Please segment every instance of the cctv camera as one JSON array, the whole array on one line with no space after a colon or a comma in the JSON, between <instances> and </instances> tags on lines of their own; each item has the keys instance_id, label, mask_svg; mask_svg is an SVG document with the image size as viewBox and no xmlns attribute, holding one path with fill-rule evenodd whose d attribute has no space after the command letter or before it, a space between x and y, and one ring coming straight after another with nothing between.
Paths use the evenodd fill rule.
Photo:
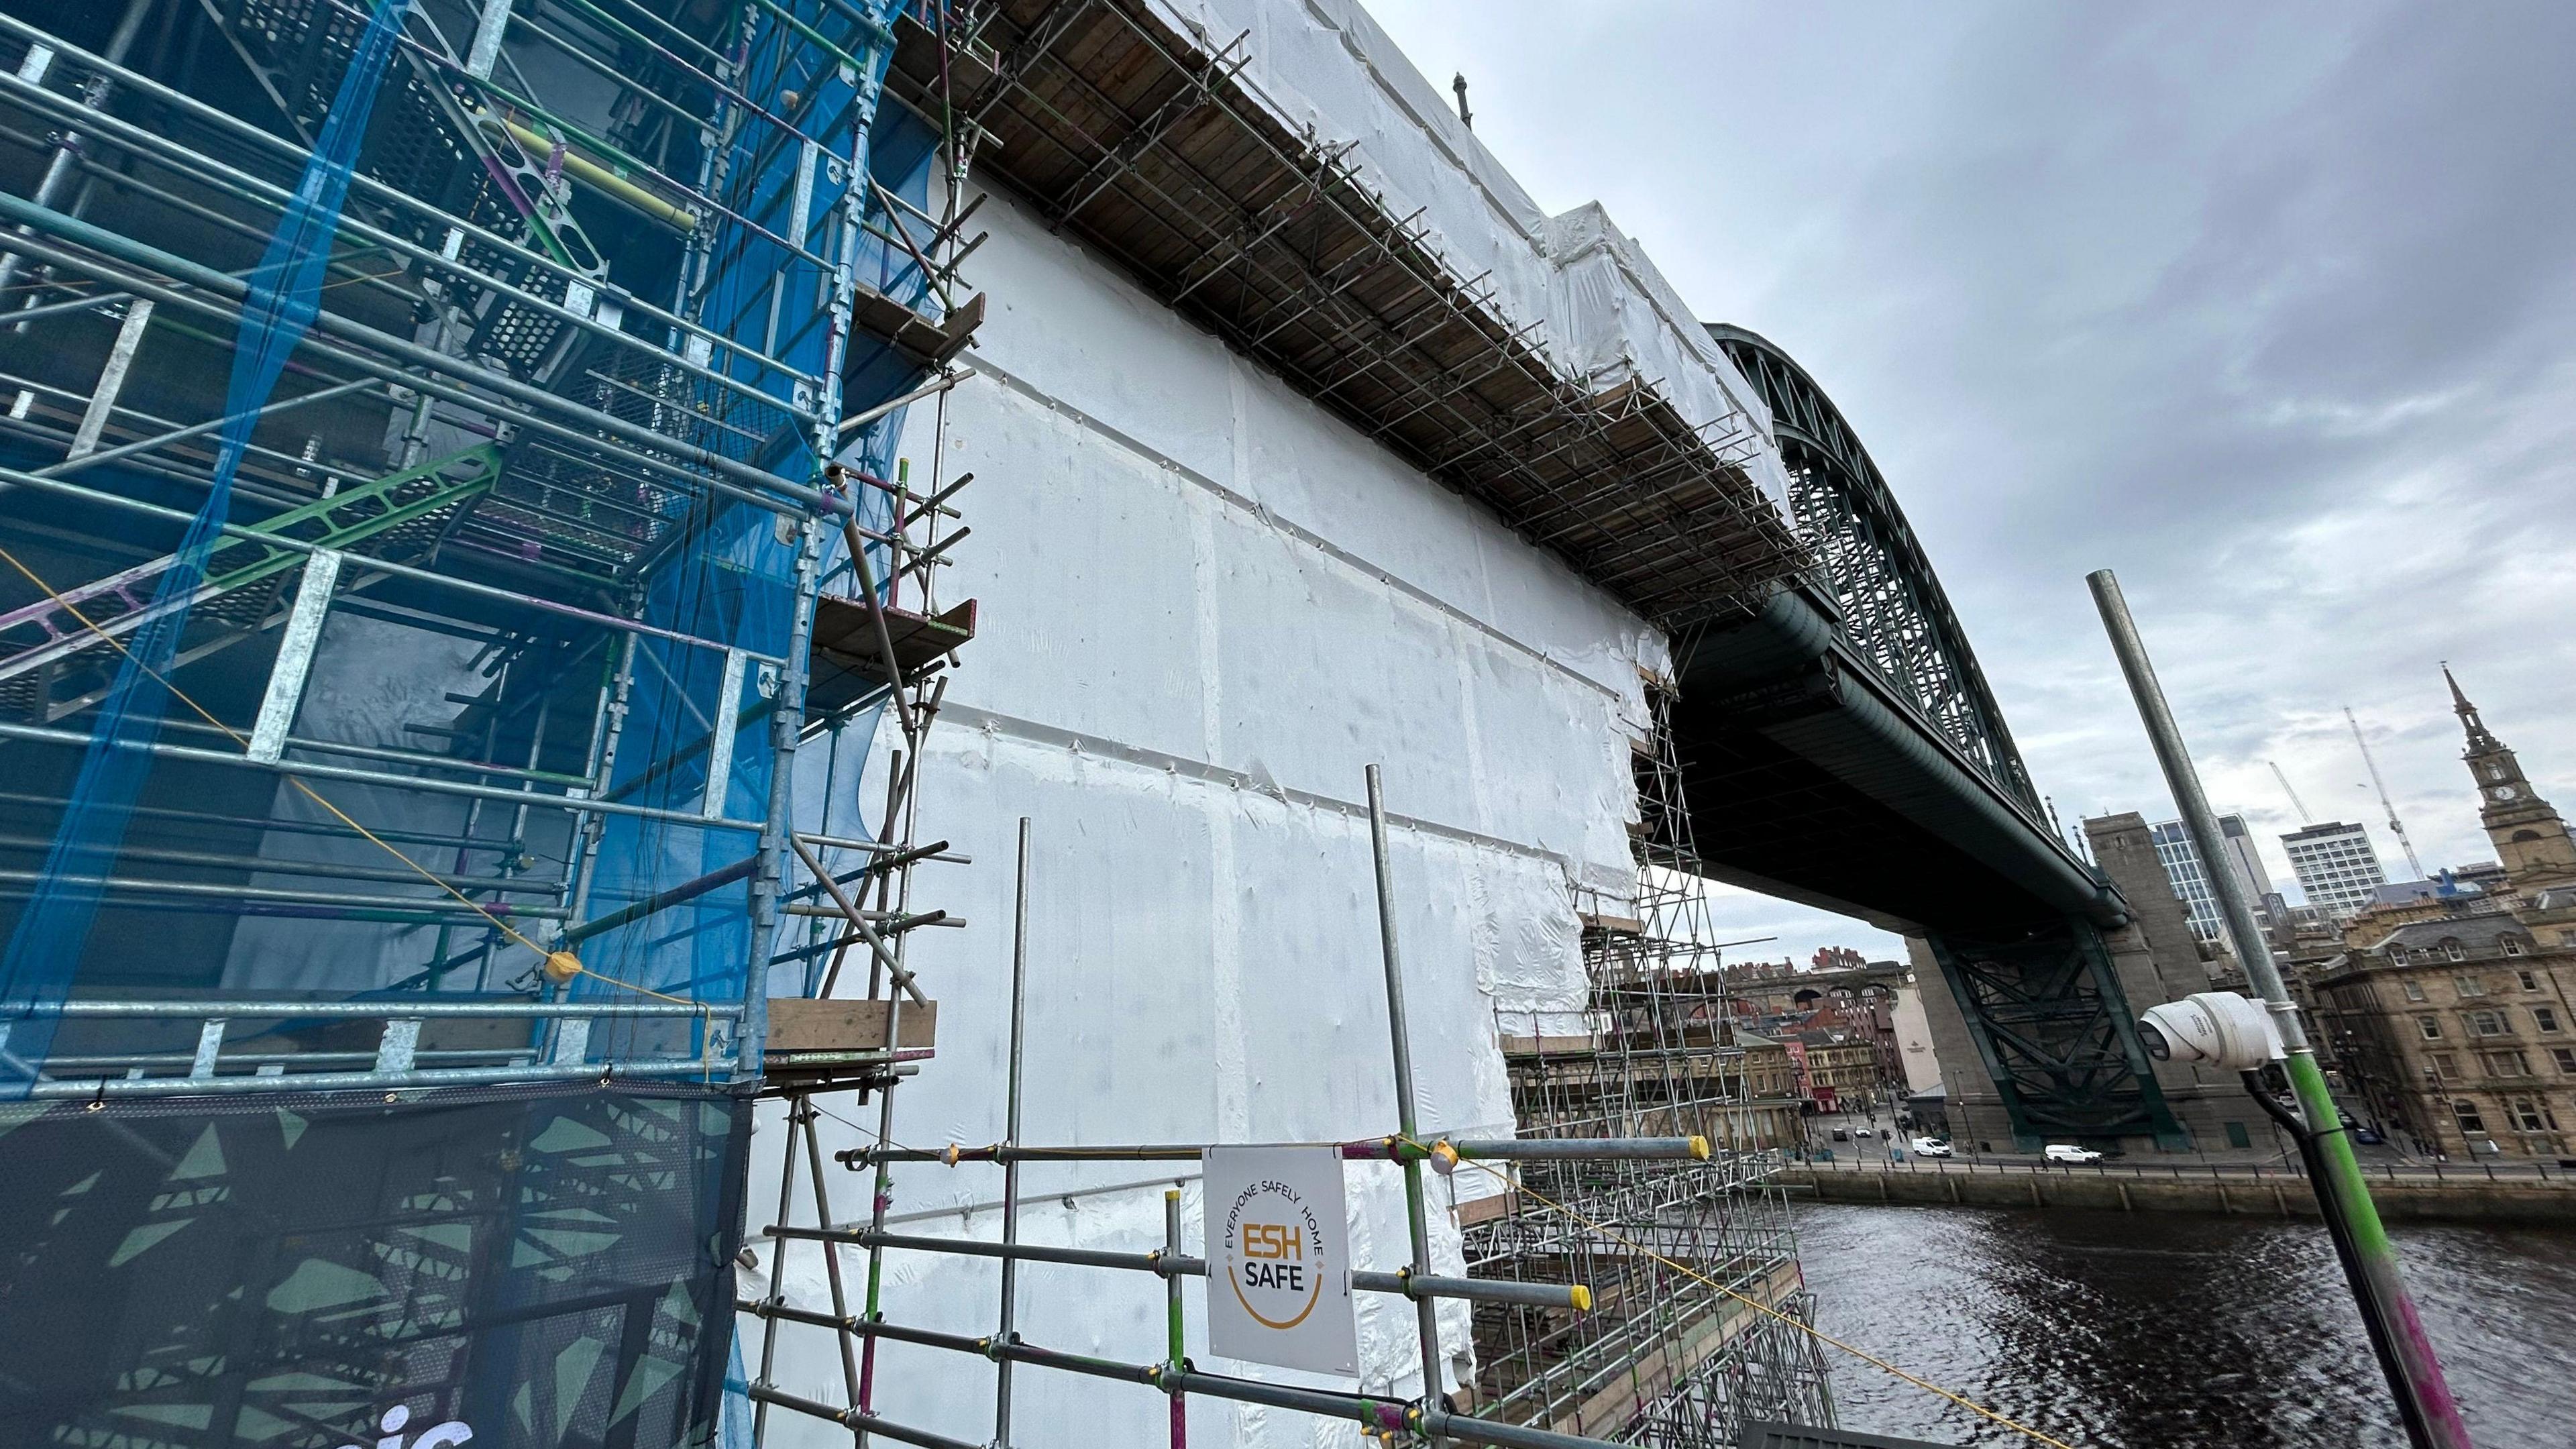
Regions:
<instances>
[{"instance_id":1,"label":"cctv camera","mask_svg":"<svg viewBox=\"0 0 2576 1449\"><path fill-rule=\"evenodd\" d=\"M2149 1009L2138 1023L2142 1042L2151 1057L2238 1071L2257 1068L2286 1055L2276 1027L2264 1006L2237 993L2205 992Z\"/></svg>"}]
</instances>

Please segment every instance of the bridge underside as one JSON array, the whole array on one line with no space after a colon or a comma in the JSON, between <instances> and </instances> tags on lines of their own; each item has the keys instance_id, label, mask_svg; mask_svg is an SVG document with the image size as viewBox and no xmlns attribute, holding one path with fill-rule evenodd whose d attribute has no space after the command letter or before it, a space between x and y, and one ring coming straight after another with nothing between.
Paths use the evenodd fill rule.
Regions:
<instances>
[{"instance_id":1,"label":"bridge underside","mask_svg":"<svg viewBox=\"0 0 2576 1449\"><path fill-rule=\"evenodd\" d=\"M1926 940L2021 1142L2148 1135L2178 1147L2183 1137L2154 1079L2100 932L2125 923L2124 905L2025 811L1931 730L1852 651L1827 602L1795 588L1776 595L1752 618L1705 630L1684 650L1674 724L1693 831L1710 876L1869 921Z\"/></svg>"}]
</instances>

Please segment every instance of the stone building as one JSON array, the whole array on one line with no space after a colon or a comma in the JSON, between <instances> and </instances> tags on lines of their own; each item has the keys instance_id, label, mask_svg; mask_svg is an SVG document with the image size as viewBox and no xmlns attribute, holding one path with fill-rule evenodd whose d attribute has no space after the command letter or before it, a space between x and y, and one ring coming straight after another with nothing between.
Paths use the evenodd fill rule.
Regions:
<instances>
[{"instance_id":1,"label":"stone building","mask_svg":"<svg viewBox=\"0 0 2576 1449\"><path fill-rule=\"evenodd\" d=\"M1741 1113L1718 1126L1723 1146L1731 1150L1802 1147L1805 1141L1801 1103L1797 1095L1795 1069L1786 1045L1774 1037L1738 1027L1732 1031L1732 1041L1741 1048Z\"/></svg>"},{"instance_id":2,"label":"stone building","mask_svg":"<svg viewBox=\"0 0 2576 1449\"><path fill-rule=\"evenodd\" d=\"M2492 735L2445 665L2444 673L2468 741L2463 756L2479 788L2481 824L2495 845L2510 892L2532 897L2553 887L2576 886L2576 841L2554 808L2533 789L2512 751Z\"/></svg>"},{"instance_id":3,"label":"stone building","mask_svg":"<svg viewBox=\"0 0 2576 1449\"><path fill-rule=\"evenodd\" d=\"M1815 1110L1831 1112L1892 1104L1908 1089L1938 1084L1916 971L1900 961L1869 961L1846 947L1817 951L1812 969L1801 969L1789 961L1740 963L1723 967L1726 995L1740 1025L1794 1047L1801 1057L1799 1091Z\"/></svg>"},{"instance_id":4,"label":"stone building","mask_svg":"<svg viewBox=\"0 0 2576 1449\"><path fill-rule=\"evenodd\" d=\"M2458 914L2406 923L2339 959L2316 983L2314 1013L2351 1096L2424 1148L2447 1153L2560 1157L2569 1153L2569 1133L2576 1125L2576 950L2543 947L2515 911L2474 896Z\"/></svg>"},{"instance_id":5,"label":"stone building","mask_svg":"<svg viewBox=\"0 0 2576 1449\"><path fill-rule=\"evenodd\" d=\"M1863 961L1857 952L1830 948L1818 952L1816 964L1803 969L1789 961L1733 963L1722 968L1726 995L1741 1008L1764 1017L1785 1017L1826 1006L1893 997L1913 976L1907 965L1893 961Z\"/></svg>"},{"instance_id":6,"label":"stone building","mask_svg":"<svg viewBox=\"0 0 2576 1449\"><path fill-rule=\"evenodd\" d=\"M2349 1093L2424 1149L2456 1154L2562 1158L2576 1132L2576 842L2550 803L2533 789L2512 753L2487 727L2445 669L2467 742L2463 757L2479 790L2481 823L2498 850L2504 878L2485 893L2392 904L2362 913L2345 928L2345 953L2319 965L2311 978L2315 1023Z\"/></svg>"}]
</instances>

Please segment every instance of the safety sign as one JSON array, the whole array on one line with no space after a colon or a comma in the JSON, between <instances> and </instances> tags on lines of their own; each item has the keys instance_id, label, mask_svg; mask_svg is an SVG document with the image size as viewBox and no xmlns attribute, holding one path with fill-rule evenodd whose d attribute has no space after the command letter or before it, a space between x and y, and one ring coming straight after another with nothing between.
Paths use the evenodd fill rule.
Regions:
<instances>
[{"instance_id":1,"label":"safety sign","mask_svg":"<svg viewBox=\"0 0 2576 1449\"><path fill-rule=\"evenodd\" d=\"M1356 1330L1352 1299L1342 1163L1337 1147L1212 1147L1204 1153L1205 1254L1209 1267L1207 1314L1210 1350L1221 1356L1324 1373L1356 1375Z\"/></svg>"}]
</instances>

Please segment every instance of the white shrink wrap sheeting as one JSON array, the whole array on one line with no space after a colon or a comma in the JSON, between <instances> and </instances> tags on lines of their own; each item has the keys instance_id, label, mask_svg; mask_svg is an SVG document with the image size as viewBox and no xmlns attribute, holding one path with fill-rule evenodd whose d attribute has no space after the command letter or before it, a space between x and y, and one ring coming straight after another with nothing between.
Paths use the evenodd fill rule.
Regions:
<instances>
[{"instance_id":1,"label":"white shrink wrap sheeting","mask_svg":"<svg viewBox=\"0 0 2576 1449\"><path fill-rule=\"evenodd\" d=\"M916 1147L1002 1138L1014 835L1020 816L1035 821L1025 1141L1057 1143L1338 1140L1383 1134L1396 1125L1362 769L1383 765L1422 1125L1428 1134L1508 1135L1513 1118L1496 1025L1572 1031L1585 995L1574 891L1628 889L1643 676L1669 671L1666 640L1618 602L1152 299L999 194L973 277L992 307L938 437L930 407L912 409L902 451L978 477L961 500L974 530L939 583L942 602L977 597L982 613L922 762L920 831L974 857L973 866L924 867L911 905L948 909L971 928L917 932L911 959L940 1008L938 1056L898 1090L893 1138ZM1769 420L1647 261L1595 208L1545 218L1353 4L1156 0L1223 43L1248 28L1252 86L1291 124L1362 144L1359 158L1399 212L1423 205L1461 273L1485 270L1567 373L1653 380L1694 425ZM1021 1176L1029 1240L1141 1250L1159 1243L1162 1192L1179 1183L1194 1244L1201 1214L1194 1163L1033 1164ZM1151 1276L1033 1267L1022 1274L1021 1334L1032 1343L1143 1363L1162 1357L1161 1286ZM1157 1393L1044 1370L1020 1370L1017 1440L1029 1446L1161 1443L1167 1407ZM876 1407L895 1421L976 1442L990 1437L992 1366L963 1356L882 1344ZM891 1320L980 1336L996 1325L997 1268L985 1260L893 1253L884 1306ZM1000 1231L996 1167L901 1168L890 1213L905 1231L991 1238ZM893 731L859 764L855 738L799 756L800 819L817 819L830 771L836 832L872 826ZM1357 1426L1193 1399L1193 1443L1270 1446L1358 1443ZM1412 1314L1404 1300L1361 1294L1362 1390L1404 1397L1421 1392ZM1349 1165L1355 1261L1390 1269L1406 1258L1401 1176L1383 1164ZM788 1391L837 1402L841 1361L828 1333L789 1328L772 1377ZM1495 1185L1467 1169L1435 1188L1434 1269L1460 1272L1460 1233L1446 1207ZM754 1150L753 1231L778 1202L775 1118ZM1470 1373L1465 1305L1444 1305L1445 1389ZM787 1285L797 1302L829 1302L815 1249L790 1249ZM1190 1351L1214 1371L1322 1382L1208 1357L1192 1285ZM867 1178L831 1169L840 1217L865 1217ZM846 1432L772 1418L776 1443L824 1445ZM826 1119L826 1150L865 1142L861 1128Z\"/></svg>"},{"instance_id":2,"label":"white shrink wrap sheeting","mask_svg":"<svg viewBox=\"0 0 2576 1449\"><path fill-rule=\"evenodd\" d=\"M1508 1136L1513 1124L1496 1014L1574 1013L1584 998L1573 887L1624 890L1635 807L1629 740L1643 729L1642 675L1669 667L1660 634L1563 566L1135 290L999 196L977 278L995 299L969 381L951 396L944 447L975 531L941 579L942 599L978 598L981 635L963 655L922 771L921 830L974 857L972 867L925 867L914 898L972 923L915 935L913 963L941 1006L939 1056L898 1090L895 1139L915 1145L992 1143L1003 1135L1012 844L1018 816L1035 821L1027 1141L1065 1143L1350 1139L1392 1130L1394 1104L1363 784L1366 764L1384 767L1418 1090L1425 1131ZM1033 1342L1143 1362L1160 1356L1162 1310L1154 1279L1048 1269L1023 1275L1023 1335ZM1143 1249L1159 1237L1160 1191L1195 1168L1106 1163L1026 1169L1031 1238ZM954 1355L884 1344L879 1408L893 1419L972 1440L990 1435L990 1366ZM1024 1442L1144 1442L1162 1423L1155 1396L1032 1369L1021 1373ZM991 1263L896 1254L886 1309L896 1321L978 1333L992 1330L998 1281ZM999 1171L973 1165L899 1170L893 1212L916 1232L996 1234ZM800 820L820 821L829 774L834 832L872 825L894 732L885 730L861 767L855 738L799 755ZM1353 1163L1349 1172L1355 1252L1365 1267L1395 1267L1406 1257L1401 1177L1385 1165ZM1362 1381L1377 1392L1416 1393L1419 1365L1408 1304L1362 1298ZM1209 1403L1191 1409L1205 1443L1317 1443L1312 1420ZM773 1378L789 1391L837 1398L840 1361L825 1332L788 1329ZM1485 1196L1497 1185L1467 1171L1440 1189L1434 1258L1462 1272L1448 1195ZM810 1305L829 1301L812 1247L789 1251L790 1292ZM776 1211L775 1148L754 1150L754 1232ZM918 461L933 447L931 409L915 409L903 450ZM841 1214L865 1213L865 1179L834 1170ZM1444 1307L1444 1341L1465 1353L1466 1308ZM827 1119L828 1147L859 1144L860 1132Z\"/></svg>"}]
</instances>

